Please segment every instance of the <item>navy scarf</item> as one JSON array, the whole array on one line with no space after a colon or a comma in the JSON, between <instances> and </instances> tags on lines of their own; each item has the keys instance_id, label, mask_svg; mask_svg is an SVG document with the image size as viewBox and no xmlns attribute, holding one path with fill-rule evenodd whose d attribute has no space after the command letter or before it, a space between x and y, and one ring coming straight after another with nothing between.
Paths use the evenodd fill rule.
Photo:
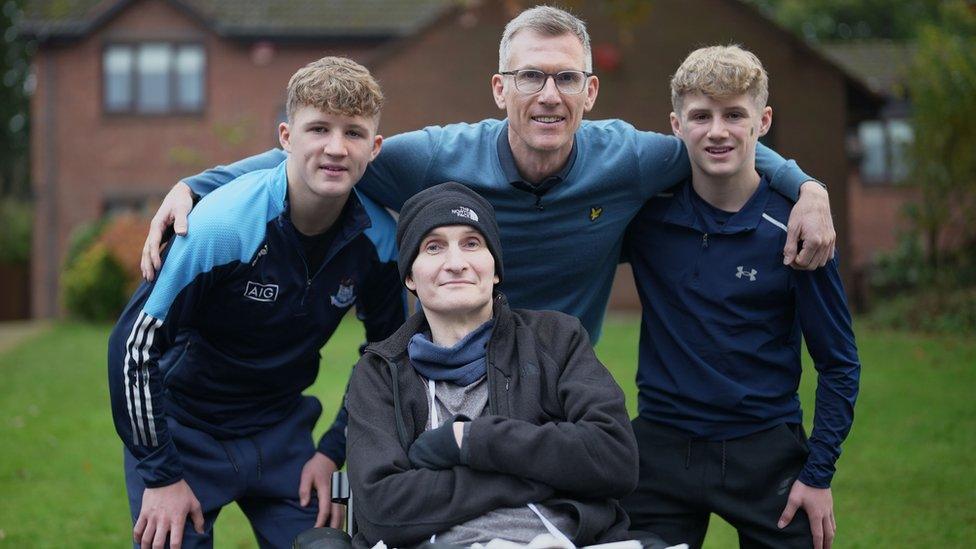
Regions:
<instances>
[{"instance_id":1,"label":"navy scarf","mask_svg":"<svg viewBox=\"0 0 976 549\"><path fill-rule=\"evenodd\" d=\"M408 345L407 352L413 367L427 379L438 381L449 381L460 386L467 386L486 375L486 347L492 334L493 320L489 320L465 336L450 348L440 346L432 342L427 334L421 332L412 336Z\"/></svg>"}]
</instances>

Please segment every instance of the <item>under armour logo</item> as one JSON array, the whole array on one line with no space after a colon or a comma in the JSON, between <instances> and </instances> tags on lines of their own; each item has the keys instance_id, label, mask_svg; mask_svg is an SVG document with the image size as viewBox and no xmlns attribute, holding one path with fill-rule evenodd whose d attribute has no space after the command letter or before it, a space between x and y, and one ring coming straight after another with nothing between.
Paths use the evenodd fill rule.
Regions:
<instances>
[{"instance_id":1,"label":"under armour logo","mask_svg":"<svg viewBox=\"0 0 976 549\"><path fill-rule=\"evenodd\" d=\"M757 269L752 269L749 271L745 271L743 266L738 266L737 268L738 270L735 276L740 279L744 276L748 277L750 281L756 281Z\"/></svg>"}]
</instances>

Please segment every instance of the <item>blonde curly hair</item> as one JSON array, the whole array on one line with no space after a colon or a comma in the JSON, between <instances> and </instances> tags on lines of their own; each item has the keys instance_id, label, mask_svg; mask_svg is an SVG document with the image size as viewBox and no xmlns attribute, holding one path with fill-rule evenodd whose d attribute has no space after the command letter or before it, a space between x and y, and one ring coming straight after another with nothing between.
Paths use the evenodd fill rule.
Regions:
<instances>
[{"instance_id":1,"label":"blonde curly hair","mask_svg":"<svg viewBox=\"0 0 976 549\"><path fill-rule=\"evenodd\" d=\"M341 57L324 57L298 70L289 80L287 88L286 112L288 119L292 120L296 111L304 106L310 106L320 110L347 116L378 117L385 99L378 83L365 67L347 58Z\"/></svg>"},{"instance_id":2,"label":"blonde curly hair","mask_svg":"<svg viewBox=\"0 0 976 549\"><path fill-rule=\"evenodd\" d=\"M738 45L734 44L727 46L713 46L698 49L689 54L676 71L671 80L671 96L674 112L680 114L684 95L699 92L708 97L725 98L743 94L749 94L760 109L766 106L768 98L768 76L761 62L754 54Z\"/></svg>"}]
</instances>

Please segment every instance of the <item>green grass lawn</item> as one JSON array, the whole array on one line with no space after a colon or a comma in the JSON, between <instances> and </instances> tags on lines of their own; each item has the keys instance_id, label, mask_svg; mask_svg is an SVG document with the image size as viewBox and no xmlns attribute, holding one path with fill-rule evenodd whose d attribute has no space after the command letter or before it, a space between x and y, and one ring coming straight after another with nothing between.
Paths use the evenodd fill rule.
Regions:
<instances>
[{"instance_id":1,"label":"green grass lawn","mask_svg":"<svg viewBox=\"0 0 976 549\"><path fill-rule=\"evenodd\" d=\"M854 430L845 445L834 486L838 531L837 547L976 547L976 343L970 338L943 338L859 330L858 341L864 368ZM0 547L125 547L131 529L121 471L121 446L110 417L104 361L108 327L64 323L0 355ZM361 328L347 321L323 353L323 369L311 393L321 397L326 409L319 433L332 417L361 336ZM635 407L633 378L638 327L633 319L610 319L597 352L624 387L632 413ZM257 547L247 524L237 507L226 508L217 523L217 547ZM715 517L705 547L718 548L735 546L735 531ZM807 410L811 409L815 377L809 363L800 394Z\"/></svg>"}]
</instances>

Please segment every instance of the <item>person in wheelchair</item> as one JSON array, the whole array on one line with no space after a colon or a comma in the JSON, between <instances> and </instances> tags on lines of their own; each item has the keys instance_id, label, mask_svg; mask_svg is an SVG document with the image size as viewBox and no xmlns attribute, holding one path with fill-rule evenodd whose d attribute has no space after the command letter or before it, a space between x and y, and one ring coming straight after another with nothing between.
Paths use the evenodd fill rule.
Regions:
<instances>
[{"instance_id":1,"label":"person in wheelchair","mask_svg":"<svg viewBox=\"0 0 976 549\"><path fill-rule=\"evenodd\" d=\"M465 545L499 539L527 544L542 533L578 545L629 539L628 520L617 501L635 488L638 468L637 448L621 389L595 355L579 319L559 312L512 309L497 288L504 278L502 251L493 208L486 200L462 184L449 182L422 191L404 203L397 229L400 275L407 288L417 296L421 309L387 340L369 345L353 372L347 397L349 420L347 439L348 474L356 502L356 546L370 546L379 541L400 547L430 542Z\"/></svg>"}]
</instances>

